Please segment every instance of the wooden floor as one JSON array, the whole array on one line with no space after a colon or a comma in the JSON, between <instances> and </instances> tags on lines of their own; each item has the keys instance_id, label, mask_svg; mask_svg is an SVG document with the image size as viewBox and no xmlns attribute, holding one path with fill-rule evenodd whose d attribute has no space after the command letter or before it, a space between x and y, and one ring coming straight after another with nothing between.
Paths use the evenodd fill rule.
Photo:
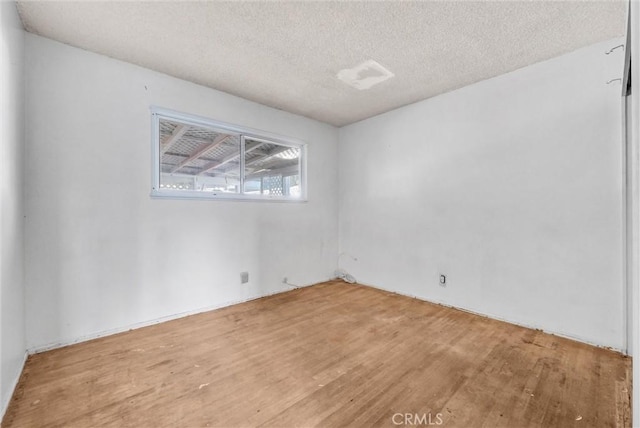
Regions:
<instances>
[{"instance_id":1,"label":"wooden floor","mask_svg":"<svg viewBox=\"0 0 640 428\"><path fill-rule=\"evenodd\" d=\"M3 427L93 426L134 427L242 427L379 426L510 427L594 427L629 426L630 360L617 353L448 308L362 286L331 282L30 356L3 423Z\"/></svg>"}]
</instances>

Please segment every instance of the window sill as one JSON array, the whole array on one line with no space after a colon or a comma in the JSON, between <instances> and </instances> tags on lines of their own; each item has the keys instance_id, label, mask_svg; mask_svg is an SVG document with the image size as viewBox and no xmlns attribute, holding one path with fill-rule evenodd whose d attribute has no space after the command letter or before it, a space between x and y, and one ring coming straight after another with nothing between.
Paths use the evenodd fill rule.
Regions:
<instances>
[{"instance_id":1,"label":"window sill","mask_svg":"<svg viewBox=\"0 0 640 428\"><path fill-rule=\"evenodd\" d=\"M198 200L225 201L256 202L307 203L308 199L303 197L297 198L290 198L279 196L257 195L236 194L228 193L200 192L178 191L160 191L153 189L150 194L151 198L156 199Z\"/></svg>"}]
</instances>

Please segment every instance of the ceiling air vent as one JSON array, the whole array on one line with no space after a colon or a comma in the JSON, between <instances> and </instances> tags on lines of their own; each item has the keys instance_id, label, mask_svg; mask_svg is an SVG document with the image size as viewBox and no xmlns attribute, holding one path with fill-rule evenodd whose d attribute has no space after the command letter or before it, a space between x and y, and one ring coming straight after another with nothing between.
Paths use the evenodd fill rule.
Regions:
<instances>
[{"instance_id":1,"label":"ceiling air vent","mask_svg":"<svg viewBox=\"0 0 640 428\"><path fill-rule=\"evenodd\" d=\"M337 73L338 79L355 88L361 90L369 89L375 85L380 83L394 76L394 74L375 61L373 60L368 60L357 66L349 69L344 69Z\"/></svg>"}]
</instances>

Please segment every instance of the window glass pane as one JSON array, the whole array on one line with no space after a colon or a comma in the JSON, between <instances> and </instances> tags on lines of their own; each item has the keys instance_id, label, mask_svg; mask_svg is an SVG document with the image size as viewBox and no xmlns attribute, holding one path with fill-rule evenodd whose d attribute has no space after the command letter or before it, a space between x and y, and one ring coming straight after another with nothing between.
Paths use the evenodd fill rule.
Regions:
<instances>
[{"instance_id":1,"label":"window glass pane","mask_svg":"<svg viewBox=\"0 0 640 428\"><path fill-rule=\"evenodd\" d=\"M240 193L240 136L211 128L177 122L160 117L159 123L160 181L160 190L174 190L200 192L231 193Z\"/></svg>"},{"instance_id":2,"label":"window glass pane","mask_svg":"<svg viewBox=\"0 0 640 428\"><path fill-rule=\"evenodd\" d=\"M152 196L174 198L255 199L305 200L306 196L304 170L306 151L304 143L287 137L261 135L261 131L204 118L152 107L154 168Z\"/></svg>"},{"instance_id":3,"label":"window glass pane","mask_svg":"<svg viewBox=\"0 0 640 428\"><path fill-rule=\"evenodd\" d=\"M245 169L244 194L250 194L295 197L300 197L301 193L300 168L300 160L301 148L287 146L264 140L245 138Z\"/></svg>"}]
</instances>

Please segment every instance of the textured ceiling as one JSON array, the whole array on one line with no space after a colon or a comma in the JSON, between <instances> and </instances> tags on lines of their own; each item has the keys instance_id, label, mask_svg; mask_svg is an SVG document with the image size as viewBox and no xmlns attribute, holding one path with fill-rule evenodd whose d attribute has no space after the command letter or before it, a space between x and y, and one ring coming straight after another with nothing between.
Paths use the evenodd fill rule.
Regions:
<instances>
[{"instance_id":1,"label":"textured ceiling","mask_svg":"<svg viewBox=\"0 0 640 428\"><path fill-rule=\"evenodd\" d=\"M604 40L624 35L627 3L620 1L590 2L583 1L439 2L46 2L26 1L17 5L27 31L81 48L139 65L280 109L341 126L420 100L424 99ZM377 62L396 76L365 90L358 90L335 77L341 70L353 68L368 60Z\"/></svg>"}]
</instances>

